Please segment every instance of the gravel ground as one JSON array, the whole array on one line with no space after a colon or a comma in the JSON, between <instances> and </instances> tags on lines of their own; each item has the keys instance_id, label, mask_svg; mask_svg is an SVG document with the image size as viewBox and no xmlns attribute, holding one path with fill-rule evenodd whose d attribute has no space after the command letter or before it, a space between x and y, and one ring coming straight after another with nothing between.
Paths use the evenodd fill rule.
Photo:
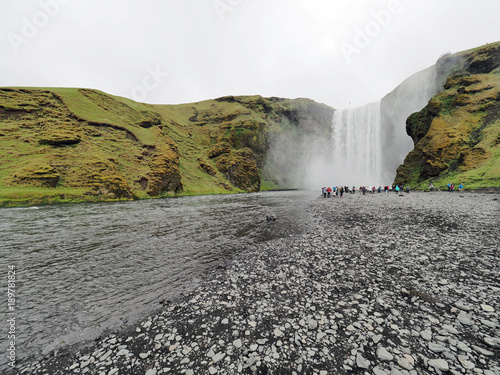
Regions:
<instances>
[{"instance_id":1,"label":"gravel ground","mask_svg":"<svg viewBox=\"0 0 500 375\"><path fill-rule=\"evenodd\" d=\"M187 374L395 374L471 374L500 375L500 203L498 194L452 193L413 193L401 195L383 194L346 195L342 198L316 199L309 208L316 219L308 234L273 241L248 250L229 262L225 271L215 274L192 293L172 303L127 331L102 337L90 347L75 352L62 351L22 367L20 372L26 374Z\"/></svg>"}]
</instances>

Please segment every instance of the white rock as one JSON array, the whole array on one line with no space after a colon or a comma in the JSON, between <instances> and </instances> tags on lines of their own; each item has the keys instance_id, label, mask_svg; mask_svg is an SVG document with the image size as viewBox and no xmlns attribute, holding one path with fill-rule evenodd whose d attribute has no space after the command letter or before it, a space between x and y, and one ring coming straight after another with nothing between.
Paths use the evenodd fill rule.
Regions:
<instances>
[{"instance_id":1,"label":"white rock","mask_svg":"<svg viewBox=\"0 0 500 375\"><path fill-rule=\"evenodd\" d=\"M365 369L368 369L370 364L371 363L367 360L358 352L356 355L356 363L357 367Z\"/></svg>"},{"instance_id":2,"label":"white rock","mask_svg":"<svg viewBox=\"0 0 500 375\"><path fill-rule=\"evenodd\" d=\"M155 375L157 374L157 370L155 369L150 369L146 371L145 375Z\"/></svg>"},{"instance_id":3,"label":"white rock","mask_svg":"<svg viewBox=\"0 0 500 375\"><path fill-rule=\"evenodd\" d=\"M452 326L450 325L443 325L442 328L447 332L453 334L457 334L460 332Z\"/></svg>"},{"instance_id":4,"label":"white rock","mask_svg":"<svg viewBox=\"0 0 500 375\"><path fill-rule=\"evenodd\" d=\"M485 311L488 312L493 312L495 311L493 307L489 305L485 304L481 304L481 308Z\"/></svg>"},{"instance_id":5,"label":"white rock","mask_svg":"<svg viewBox=\"0 0 500 375\"><path fill-rule=\"evenodd\" d=\"M465 352L470 352L472 351L469 346L468 346L464 343L459 341L456 346L458 350Z\"/></svg>"},{"instance_id":6,"label":"white rock","mask_svg":"<svg viewBox=\"0 0 500 375\"><path fill-rule=\"evenodd\" d=\"M449 369L449 367L447 361L443 359L432 359L428 361L429 366L433 367L441 371L448 371Z\"/></svg>"},{"instance_id":7,"label":"white rock","mask_svg":"<svg viewBox=\"0 0 500 375\"><path fill-rule=\"evenodd\" d=\"M238 349L240 349L242 347L242 343L241 339L238 339L233 341L233 346Z\"/></svg>"},{"instance_id":8,"label":"white rock","mask_svg":"<svg viewBox=\"0 0 500 375\"><path fill-rule=\"evenodd\" d=\"M486 356L493 356L494 354L494 353L490 351L474 345L472 345L472 349L478 353L482 354Z\"/></svg>"},{"instance_id":9,"label":"white rock","mask_svg":"<svg viewBox=\"0 0 500 375\"><path fill-rule=\"evenodd\" d=\"M373 369L373 373L376 375L387 375L387 373L379 367L376 367Z\"/></svg>"},{"instance_id":10,"label":"white rock","mask_svg":"<svg viewBox=\"0 0 500 375\"><path fill-rule=\"evenodd\" d=\"M154 339L155 341L159 341L163 338L164 334L157 334Z\"/></svg>"},{"instance_id":11,"label":"white rock","mask_svg":"<svg viewBox=\"0 0 500 375\"><path fill-rule=\"evenodd\" d=\"M472 325L474 324L470 317L467 314L463 313L459 313L457 317L457 320L464 325Z\"/></svg>"},{"instance_id":12,"label":"white rock","mask_svg":"<svg viewBox=\"0 0 500 375\"><path fill-rule=\"evenodd\" d=\"M489 337L484 337L483 341L489 346L496 349L500 348L500 340L499 338Z\"/></svg>"},{"instance_id":13,"label":"white rock","mask_svg":"<svg viewBox=\"0 0 500 375\"><path fill-rule=\"evenodd\" d=\"M440 353L447 350L447 349L445 346L431 342L429 342L428 345L429 349L434 352L436 353Z\"/></svg>"},{"instance_id":14,"label":"white rock","mask_svg":"<svg viewBox=\"0 0 500 375\"><path fill-rule=\"evenodd\" d=\"M128 350L124 348L125 349L122 349L115 355L120 356L125 356L130 353L129 352Z\"/></svg>"},{"instance_id":15,"label":"white rock","mask_svg":"<svg viewBox=\"0 0 500 375\"><path fill-rule=\"evenodd\" d=\"M212 366L210 366L208 370L209 372L209 374L213 375L217 373L218 372L217 369L216 369Z\"/></svg>"},{"instance_id":16,"label":"white rock","mask_svg":"<svg viewBox=\"0 0 500 375\"><path fill-rule=\"evenodd\" d=\"M473 308L460 302L456 302L455 305L458 308L465 311L469 311Z\"/></svg>"},{"instance_id":17,"label":"white rock","mask_svg":"<svg viewBox=\"0 0 500 375\"><path fill-rule=\"evenodd\" d=\"M406 358L402 357L400 358L398 358L397 362L399 366L405 369L410 371L413 370L413 367L410 362Z\"/></svg>"},{"instance_id":18,"label":"white rock","mask_svg":"<svg viewBox=\"0 0 500 375\"><path fill-rule=\"evenodd\" d=\"M109 350L99 358L99 361L103 362L113 353L111 352L113 351Z\"/></svg>"},{"instance_id":19,"label":"white rock","mask_svg":"<svg viewBox=\"0 0 500 375\"><path fill-rule=\"evenodd\" d=\"M466 369L471 369L475 368L475 364L467 359L466 357L462 356L458 356L458 359L462 366L463 367Z\"/></svg>"},{"instance_id":20,"label":"white rock","mask_svg":"<svg viewBox=\"0 0 500 375\"><path fill-rule=\"evenodd\" d=\"M283 337L284 335L284 334L280 329L276 328L275 328L273 332L273 334L277 337Z\"/></svg>"},{"instance_id":21,"label":"white rock","mask_svg":"<svg viewBox=\"0 0 500 375\"><path fill-rule=\"evenodd\" d=\"M376 344L382 339L382 335L375 335L372 337L372 341Z\"/></svg>"},{"instance_id":22,"label":"white rock","mask_svg":"<svg viewBox=\"0 0 500 375\"><path fill-rule=\"evenodd\" d=\"M219 362L224 358L226 354L221 352L220 352L216 354L212 357L212 360L214 364Z\"/></svg>"},{"instance_id":23,"label":"white rock","mask_svg":"<svg viewBox=\"0 0 500 375\"><path fill-rule=\"evenodd\" d=\"M318 324L318 322L317 321L313 319L309 319L307 322L307 325L310 330L313 330L317 328Z\"/></svg>"},{"instance_id":24,"label":"white rock","mask_svg":"<svg viewBox=\"0 0 500 375\"><path fill-rule=\"evenodd\" d=\"M392 354L387 351L384 347L379 346L376 351L376 354L379 359L383 361L392 361L394 357L393 356Z\"/></svg>"},{"instance_id":25,"label":"white rock","mask_svg":"<svg viewBox=\"0 0 500 375\"><path fill-rule=\"evenodd\" d=\"M432 338L432 332L429 330L425 330L420 332L421 337L428 341L430 341Z\"/></svg>"}]
</instances>

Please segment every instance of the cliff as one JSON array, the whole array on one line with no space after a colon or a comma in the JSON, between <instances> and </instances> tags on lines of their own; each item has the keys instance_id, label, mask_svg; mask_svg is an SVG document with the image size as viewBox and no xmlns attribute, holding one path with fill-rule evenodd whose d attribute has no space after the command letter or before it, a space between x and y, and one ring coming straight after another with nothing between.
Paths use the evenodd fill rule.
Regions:
<instances>
[{"instance_id":1,"label":"cliff","mask_svg":"<svg viewBox=\"0 0 500 375\"><path fill-rule=\"evenodd\" d=\"M425 188L430 182L438 186L445 186L448 182L457 184L462 183L471 188L500 186L500 42L455 54L443 57L437 62L442 66L447 66L443 90L432 97L423 109L410 115L406 122L406 131L413 141L414 148L406 157L403 164L398 167L395 183Z\"/></svg>"},{"instance_id":2,"label":"cliff","mask_svg":"<svg viewBox=\"0 0 500 375\"><path fill-rule=\"evenodd\" d=\"M0 206L41 203L130 199L180 195L255 192L264 187L292 184L301 167L287 165L288 161L276 157L283 138L300 145L312 138L322 137L327 138L334 109L307 99L264 98L259 96L227 97L190 104L174 105L149 105L110 95L96 90L65 88L0 88ZM298 147L296 155L297 159L303 158L307 147Z\"/></svg>"}]
</instances>

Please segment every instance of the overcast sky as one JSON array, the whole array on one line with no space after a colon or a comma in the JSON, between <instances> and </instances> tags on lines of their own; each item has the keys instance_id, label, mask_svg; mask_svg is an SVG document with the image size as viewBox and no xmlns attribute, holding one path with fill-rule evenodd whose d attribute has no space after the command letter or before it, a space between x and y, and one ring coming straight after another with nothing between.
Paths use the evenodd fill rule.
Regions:
<instances>
[{"instance_id":1,"label":"overcast sky","mask_svg":"<svg viewBox=\"0 0 500 375\"><path fill-rule=\"evenodd\" d=\"M192 102L228 95L255 95L289 97L307 97L337 108L358 106L380 99L410 75L431 65L444 53L460 51L500 40L500 0L308 0L4 0L0 0L0 52L0 86L86 87L151 103L170 104Z\"/></svg>"}]
</instances>

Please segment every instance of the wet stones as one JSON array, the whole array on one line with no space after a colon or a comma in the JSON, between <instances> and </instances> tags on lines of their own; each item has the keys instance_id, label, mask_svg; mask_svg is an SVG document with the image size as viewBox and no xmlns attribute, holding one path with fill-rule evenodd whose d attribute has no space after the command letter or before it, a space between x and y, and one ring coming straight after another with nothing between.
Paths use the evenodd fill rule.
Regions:
<instances>
[{"instance_id":1,"label":"wet stones","mask_svg":"<svg viewBox=\"0 0 500 375\"><path fill-rule=\"evenodd\" d=\"M489 201L468 194L458 203L448 195L429 195L416 193L399 200L392 196L348 196L342 201L320 200L310 206L317 214L316 229L303 236L274 240L240 254L227 267L225 271L210 278L193 291L124 333L103 338L95 346L72 355L69 363L56 366L56 358L49 357L23 367L27 374L64 374L76 371L100 374L156 371L156 374L306 374L357 373L381 375L396 374L469 374L500 375L499 325L500 291L497 286L500 275L497 252L499 219Z\"/></svg>"}]
</instances>

